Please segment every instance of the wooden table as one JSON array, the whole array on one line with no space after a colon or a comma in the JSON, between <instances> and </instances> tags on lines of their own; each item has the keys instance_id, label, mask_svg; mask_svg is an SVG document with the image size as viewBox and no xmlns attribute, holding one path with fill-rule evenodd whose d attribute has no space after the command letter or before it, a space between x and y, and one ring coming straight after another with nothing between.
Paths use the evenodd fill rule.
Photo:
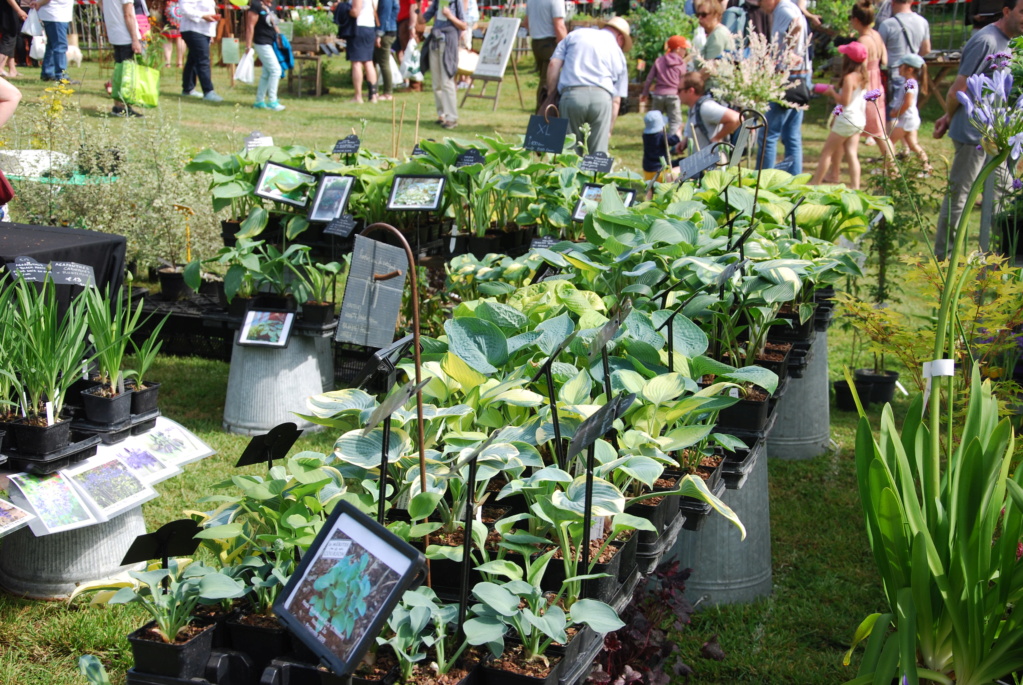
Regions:
<instances>
[{"instance_id":1,"label":"wooden table","mask_svg":"<svg viewBox=\"0 0 1023 685\"><path fill-rule=\"evenodd\" d=\"M315 37L301 37L293 39L291 43L294 62L294 67L288 71L288 91L293 95L301 95L303 64L311 62L315 64L315 82L314 95L319 96L323 94L322 72L324 59L335 55L324 54L320 46L328 43L340 50L345 46L341 41L333 37ZM293 85L296 78L298 82L297 88Z\"/></svg>"},{"instance_id":2,"label":"wooden table","mask_svg":"<svg viewBox=\"0 0 1023 685\"><path fill-rule=\"evenodd\" d=\"M923 106L936 94L944 100L948 87L944 82L947 77L951 74L953 79L957 75L960 64L960 60L954 60L938 59L940 60L927 61L926 64L930 81L930 86L927 93L921 97L918 103L918 109L922 110Z\"/></svg>"}]
</instances>

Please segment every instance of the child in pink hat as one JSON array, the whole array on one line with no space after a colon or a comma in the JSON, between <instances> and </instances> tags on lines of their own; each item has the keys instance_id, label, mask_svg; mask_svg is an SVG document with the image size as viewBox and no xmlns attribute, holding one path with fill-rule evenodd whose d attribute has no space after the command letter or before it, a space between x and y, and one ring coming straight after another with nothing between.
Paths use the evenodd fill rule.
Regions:
<instances>
[{"instance_id":1,"label":"child in pink hat","mask_svg":"<svg viewBox=\"0 0 1023 685\"><path fill-rule=\"evenodd\" d=\"M830 85L817 87L819 93L833 98L836 102L832 127L821 154L817 169L810 183L816 185L822 182L832 164L837 165L843 153L848 160L851 188L858 189L860 184L860 166L858 156L859 137L866 124L866 107L873 106L873 102L880 96L880 92L866 91L868 76L866 68L867 50L860 42L851 42L837 48L843 55L839 91Z\"/></svg>"}]
</instances>

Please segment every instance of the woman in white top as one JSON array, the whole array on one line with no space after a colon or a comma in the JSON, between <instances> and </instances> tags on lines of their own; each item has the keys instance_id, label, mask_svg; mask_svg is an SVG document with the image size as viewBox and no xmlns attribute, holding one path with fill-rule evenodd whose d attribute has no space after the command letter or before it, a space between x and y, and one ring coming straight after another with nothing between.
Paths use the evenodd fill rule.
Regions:
<instances>
[{"instance_id":1,"label":"woman in white top","mask_svg":"<svg viewBox=\"0 0 1023 685\"><path fill-rule=\"evenodd\" d=\"M215 92L211 74L210 51L211 39L215 36L217 24L220 18L216 13L216 0L180 0L181 17L181 35L188 49L183 72L182 95L201 97L210 102L220 102L224 99ZM196 90L196 79L202 87L202 94Z\"/></svg>"},{"instance_id":2,"label":"woman in white top","mask_svg":"<svg viewBox=\"0 0 1023 685\"><path fill-rule=\"evenodd\" d=\"M68 26L72 20L74 0L33 0L30 4L31 9L36 9L43 26L47 42L41 66L41 81L57 81L67 79L67 38Z\"/></svg>"},{"instance_id":3,"label":"woman in white top","mask_svg":"<svg viewBox=\"0 0 1023 685\"><path fill-rule=\"evenodd\" d=\"M356 34L347 40L347 58L352 64L352 77L354 88L354 102L363 103L362 86L364 78L368 81L369 102L377 102L376 84L377 76L373 60L374 47L376 42L377 12L377 0L352 0L351 16L356 18Z\"/></svg>"},{"instance_id":4,"label":"woman in white top","mask_svg":"<svg viewBox=\"0 0 1023 685\"><path fill-rule=\"evenodd\" d=\"M850 177L850 188L858 190L860 182L860 166L858 158L858 145L860 136L866 124L866 112L865 87L869 82L866 67L867 51L862 43L852 42L837 48L843 55L841 86L837 91L830 84L820 91L836 100L837 105L833 124L821 154L817 169L810 183L816 185L822 183L835 159L836 153L843 152L848 161Z\"/></svg>"}]
</instances>

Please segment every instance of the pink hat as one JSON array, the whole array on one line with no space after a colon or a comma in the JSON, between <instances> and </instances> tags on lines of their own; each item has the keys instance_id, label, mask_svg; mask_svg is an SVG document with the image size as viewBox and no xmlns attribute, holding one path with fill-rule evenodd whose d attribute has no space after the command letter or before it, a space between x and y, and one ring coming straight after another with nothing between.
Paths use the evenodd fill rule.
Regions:
<instances>
[{"instance_id":1,"label":"pink hat","mask_svg":"<svg viewBox=\"0 0 1023 685\"><path fill-rule=\"evenodd\" d=\"M866 61L868 55L865 46L858 42L852 42L838 47L838 51L850 58L853 62L862 63Z\"/></svg>"}]
</instances>

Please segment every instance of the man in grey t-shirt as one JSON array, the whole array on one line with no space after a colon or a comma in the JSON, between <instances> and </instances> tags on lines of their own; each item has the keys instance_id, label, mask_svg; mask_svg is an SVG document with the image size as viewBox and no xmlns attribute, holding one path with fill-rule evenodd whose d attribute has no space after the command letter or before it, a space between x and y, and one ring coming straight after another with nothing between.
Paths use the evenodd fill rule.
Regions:
<instances>
[{"instance_id":1,"label":"man in grey t-shirt","mask_svg":"<svg viewBox=\"0 0 1023 685\"><path fill-rule=\"evenodd\" d=\"M523 25L529 30L531 45L539 75L539 83L536 96L536 104L538 109L547 96L546 83L549 63L556 47L567 35L565 20L565 0L527 0L526 15Z\"/></svg>"},{"instance_id":2,"label":"man in grey t-shirt","mask_svg":"<svg viewBox=\"0 0 1023 685\"><path fill-rule=\"evenodd\" d=\"M1009 40L1023 33L1023 0L1004 0L1001 18L994 23L976 32L964 46L958 75L949 89L945 104L945 114L935 122L934 137L939 139L948 131L954 147L954 157L950 170L949 186L940 211L934 251L940 261L948 256L970 189L989 157L979 146L981 139L980 133L970 124L965 110L961 106L955 94L967 90L967 77L983 73L991 67L990 55L1007 50ZM985 183L981 220L980 249L987 252L989 243L990 220L999 197L1011 185L1011 178L1006 165L1000 165Z\"/></svg>"},{"instance_id":3,"label":"man in grey t-shirt","mask_svg":"<svg viewBox=\"0 0 1023 685\"><path fill-rule=\"evenodd\" d=\"M887 51L887 63L889 67L889 81L886 96L889 109L888 118L893 121L894 105L902 101L900 96L904 90L905 82L898 73L898 69L893 67L907 54L918 54L922 57L931 51L931 44L928 21L921 16L912 12L910 0L891 0L891 17L877 24L878 32L885 44Z\"/></svg>"}]
</instances>

